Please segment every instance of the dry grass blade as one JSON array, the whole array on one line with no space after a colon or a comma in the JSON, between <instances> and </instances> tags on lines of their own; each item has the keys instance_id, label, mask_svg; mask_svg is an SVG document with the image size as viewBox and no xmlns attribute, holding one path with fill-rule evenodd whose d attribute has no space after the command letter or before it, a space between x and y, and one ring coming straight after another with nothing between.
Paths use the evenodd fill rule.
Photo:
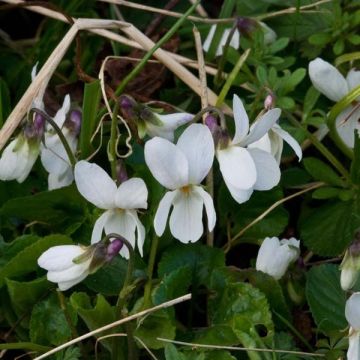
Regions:
<instances>
[{"instance_id":1,"label":"dry grass blade","mask_svg":"<svg viewBox=\"0 0 360 360\"><path fill-rule=\"evenodd\" d=\"M157 338L157 340L178 345L187 346L194 348L202 348L223 350L244 351L264 352L271 353L280 353L298 355L313 357L325 357L325 354L311 353L304 352L298 351L283 350L275 349L251 348L239 347L231 346L213 345L193 343L178 341L169 339L161 338Z\"/></svg>"},{"instance_id":2,"label":"dry grass blade","mask_svg":"<svg viewBox=\"0 0 360 360\"><path fill-rule=\"evenodd\" d=\"M191 299L191 293L185 295L153 307L132 315L122 319L116 321L100 328L96 329L81 336L71 340L43 354L35 358L34 360L39 360L44 359L55 353L59 352L59 351L77 343L83 340L93 336L101 332L111 329L120 325L136 319L158 310L173 306L177 304Z\"/></svg>"},{"instance_id":3,"label":"dry grass blade","mask_svg":"<svg viewBox=\"0 0 360 360\"><path fill-rule=\"evenodd\" d=\"M98 0L98 1L121 5L140 10L161 14L168 16L177 18L181 18L183 15L182 13L174 12L175 11L166 10L133 2L124 0ZM234 22L235 18L216 19L202 18L204 17L189 16L188 19L189 20L196 22L211 24L226 23L230 23Z\"/></svg>"},{"instance_id":4,"label":"dry grass blade","mask_svg":"<svg viewBox=\"0 0 360 360\"><path fill-rule=\"evenodd\" d=\"M123 36L107 30L102 29L96 30L91 28L90 32L101 36L128 46L139 49L143 49L142 46L135 41L129 39ZM53 10L48 9L37 6L30 6L26 8L26 9L43 15L63 22L68 22L65 16ZM180 55L169 52L166 52L171 56L177 61L182 64L186 66L198 69L198 65L196 61ZM207 65L206 64L205 68L207 72L212 75L216 75L217 69ZM20 0L0 0L0 1L11 4L17 4L24 3L24 1Z\"/></svg>"}]
</instances>

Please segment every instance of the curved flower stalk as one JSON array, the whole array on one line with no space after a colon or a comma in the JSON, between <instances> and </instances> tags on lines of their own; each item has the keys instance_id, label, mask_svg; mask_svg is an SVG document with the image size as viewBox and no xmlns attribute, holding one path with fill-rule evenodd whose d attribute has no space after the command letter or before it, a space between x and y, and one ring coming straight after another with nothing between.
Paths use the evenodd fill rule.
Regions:
<instances>
[{"instance_id":1,"label":"curved flower stalk","mask_svg":"<svg viewBox=\"0 0 360 360\"><path fill-rule=\"evenodd\" d=\"M280 240L276 237L268 237L264 239L259 250L256 262L256 270L266 273L274 278L278 280L284 275L289 265L297 259L299 255L300 251L299 252L300 241L293 238Z\"/></svg>"},{"instance_id":2,"label":"curved flower stalk","mask_svg":"<svg viewBox=\"0 0 360 360\"><path fill-rule=\"evenodd\" d=\"M98 208L106 210L96 221L92 232L91 243L94 244L101 240L103 231L107 234L116 233L127 239L134 249L136 241L141 257L143 254L143 245L145 237L145 229L138 217L136 209L146 209L148 193L146 186L143 180L139 178L133 178L124 182L118 187L110 177L100 166L85 161L81 161L76 164L74 172L76 185L81 195ZM128 259L129 255L127 248L122 248L119 254ZM135 241L135 230L137 233L137 237Z\"/></svg>"},{"instance_id":3,"label":"curved flower stalk","mask_svg":"<svg viewBox=\"0 0 360 360\"><path fill-rule=\"evenodd\" d=\"M268 133L266 134L260 139L249 145L249 148L257 148L265 151L273 155L276 160L278 164L280 164L284 141L293 149L298 158L298 161L301 161L302 157L302 150L298 142L286 131L281 128L279 124L275 123Z\"/></svg>"},{"instance_id":4,"label":"curved flower stalk","mask_svg":"<svg viewBox=\"0 0 360 360\"><path fill-rule=\"evenodd\" d=\"M356 292L350 296L346 303L345 310L345 316L350 326L349 333L349 346L347 354L347 360L358 360L360 357L360 292Z\"/></svg>"},{"instance_id":5,"label":"curved flower stalk","mask_svg":"<svg viewBox=\"0 0 360 360\"><path fill-rule=\"evenodd\" d=\"M238 96L234 95L233 102L233 107L235 126L235 135L231 141L227 134L223 134L220 138L217 145L216 154L224 180L233 198L239 203L247 202L254 190L269 190L278 184L280 177L280 170L278 164L273 155L268 152L258 148L252 148L251 145L263 137L273 127L280 116L281 111L277 108L270 110L260 117L249 128L249 120L242 102Z\"/></svg>"},{"instance_id":6,"label":"curved flower stalk","mask_svg":"<svg viewBox=\"0 0 360 360\"><path fill-rule=\"evenodd\" d=\"M49 123L48 124L44 142L41 151L41 161L44 167L49 174L48 179L48 186L49 190L60 188L71 184L74 178L72 169L68 155L61 141L59 136ZM74 110L68 115L70 108L70 96L66 95L62 106L56 114L53 120L61 130L72 152L75 153L77 147L78 139L81 123L81 112Z\"/></svg>"},{"instance_id":7,"label":"curved flower stalk","mask_svg":"<svg viewBox=\"0 0 360 360\"><path fill-rule=\"evenodd\" d=\"M189 122L193 119L194 115L187 113L176 113L164 115L154 112L146 105L138 103L130 96L126 95L122 95L120 98L120 104L123 115L132 121L137 124L139 138L144 138L146 134L151 137L156 137L156 136L164 138L172 142L174 141L174 131L179 127Z\"/></svg>"},{"instance_id":8,"label":"curved flower stalk","mask_svg":"<svg viewBox=\"0 0 360 360\"><path fill-rule=\"evenodd\" d=\"M38 265L48 271L47 278L50 282L58 283L59 290L64 291L79 283L86 278L89 274L93 273L106 263L110 262L119 252L123 246L123 242L120 238L116 238L109 244L102 242L88 247L76 245L63 245L51 247L42 254L38 260Z\"/></svg>"},{"instance_id":9,"label":"curved flower stalk","mask_svg":"<svg viewBox=\"0 0 360 360\"><path fill-rule=\"evenodd\" d=\"M209 231L213 231L216 221L216 215L212 198L200 185L212 166L214 154L214 143L209 129L201 124L192 124L181 135L176 145L167 140L157 137L145 143L145 161L151 172L158 182L169 190L161 200L154 219L154 226L156 234L160 236L164 233L171 206L173 207L169 223L171 232L174 237L184 243L198 241L203 232L202 214L204 205L207 213Z\"/></svg>"},{"instance_id":10,"label":"curved flower stalk","mask_svg":"<svg viewBox=\"0 0 360 360\"><path fill-rule=\"evenodd\" d=\"M252 19L244 17L239 17L236 21L237 28L234 32L230 41L229 45L236 50L238 50L240 46L240 33L246 36L250 36L253 31L257 28L261 28L264 34L264 44L266 45L271 43L275 41L277 36L275 32L263 22L258 22ZM215 56L221 56L223 53L223 48L226 44L228 38L231 32L231 28L226 28L223 32L216 51ZM203 50L207 53L209 50L216 31L217 25L212 25L208 34L203 44Z\"/></svg>"},{"instance_id":11,"label":"curved flower stalk","mask_svg":"<svg viewBox=\"0 0 360 360\"><path fill-rule=\"evenodd\" d=\"M337 102L347 95L351 90L360 85L360 72L353 69L350 70L345 78L334 66L320 58L317 58L309 63L309 75L314 87L320 92L332 101ZM349 148L354 148L354 131L359 132L360 128L359 120L360 116L360 111L359 100L357 102L346 107L336 118L336 127L340 137Z\"/></svg>"}]
</instances>

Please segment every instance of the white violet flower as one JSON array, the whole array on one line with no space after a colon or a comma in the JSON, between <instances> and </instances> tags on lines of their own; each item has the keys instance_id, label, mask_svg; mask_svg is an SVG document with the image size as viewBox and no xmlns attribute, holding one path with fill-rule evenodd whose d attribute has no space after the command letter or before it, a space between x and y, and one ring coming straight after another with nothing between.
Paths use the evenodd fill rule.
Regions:
<instances>
[{"instance_id":1,"label":"white violet flower","mask_svg":"<svg viewBox=\"0 0 360 360\"><path fill-rule=\"evenodd\" d=\"M74 178L73 171L66 151L58 135L49 122L47 125L47 130L45 133L45 145L42 146L41 151L41 161L44 167L49 174L48 179L48 186L49 190L60 188L71 184ZM73 153L76 151L78 140L78 135L80 127L81 119L76 119L80 116L76 115L76 109L70 113L69 120L67 120L67 116L70 109L70 96L66 94L62 107L57 112L53 120L61 130Z\"/></svg>"},{"instance_id":2,"label":"white violet flower","mask_svg":"<svg viewBox=\"0 0 360 360\"><path fill-rule=\"evenodd\" d=\"M203 206L206 210L209 231L213 231L216 221L216 215L212 198L200 185L212 166L214 155L214 143L209 129L201 124L191 124L181 135L176 145L160 137L156 137L146 142L145 147L145 161L151 172L158 182L169 190L161 200L154 219L154 227L157 235L161 236L164 232L171 206L174 206L169 220L171 234L183 243L198 241L203 232Z\"/></svg>"},{"instance_id":3,"label":"white violet flower","mask_svg":"<svg viewBox=\"0 0 360 360\"><path fill-rule=\"evenodd\" d=\"M281 278L285 273L289 265L297 259L300 253L299 249L300 241L293 238L280 240L276 237L268 237L264 239L259 250L256 262L256 270L264 272L271 276L277 280Z\"/></svg>"},{"instance_id":4,"label":"white violet flower","mask_svg":"<svg viewBox=\"0 0 360 360\"><path fill-rule=\"evenodd\" d=\"M218 160L223 178L232 196L238 203L242 203L248 200L254 190L269 190L278 184L280 180L280 171L279 166L275 158L268 152L258 148L252 148L251 145L263 137L273 127L280 116L281 110L277 108L269 110L265 114L261 116L249 127L249 119L242 102L238 96L234 95L233 102L233 107L235 126L235 134L231 142L227 135L219 141L216 151L216 155Z\"/></svg>"},{"instance_id":5,"label":"white violet flower","mask_svg":"<svg viewBox=\"0 0 360 360\"><path fill-rule=\"evenodd\" d=\"M51 247L42 254L38 260L38 265L48 271L47 278L49 281L57 283L60 290L64 291L84 280L89 274L93 273L103 265L111 261L119 252L123 246L123 242L120 238L116 238L109 244L102 242L88 247L75 245L63 245Z\"/></svg>"},{"instance_id":6,"label":"white violet flower","mask_svg":"<svg viewBox=\"0 0 360 360\"><path fill-rule=\"evenodd\" d=\"M215 56L221 56L223 53L223 48L226 44L226 43L231 31L231 28L226 28L223 32L216 51ZM210 48L213 37L214 37L217 25L212 25L205 41L203 45L203 51L208 52ZM230 41L229 46L233 47L235 50L239 49L240 43L240 33L238 29L236 29Z\"/></svg>"},{"instance_id":7,"label":"white violet flower","mask_svg":"<svg viewBox=\"0 0 360 360\"><path fill-rule=\"evenodd\" d=\"M286 131L281 128L279 124L275 123L268 133L258 140L249 145L249 148L257 148L265 151L269 153L274 156L278 163L280 164L284 141L292 148L297 156L300 162L302 158L302 150L298 142Z\"/></svg>"},{"instance_id":8,"label":"white violet flower","mask_svg":"<svg viewBox=\"0 0 360 360\"><path fill-rule=\"evenodd\" d=\"M105 171L100 166L82 160L76 164L74 172L76 185L81 195L87 200L99 208L106 210L96 221L93 230L91 240L92 244L99 242L101 240L103 231L107 234L116 233L124 237L135 249L135 242L142 257L143 253L143 245L145 237L145 229L138 217L136 209L146 209L148 193L146 186L143 180L139 178L133 178L121 183L119 188ZM123 247L119 254L128 259L129 255L127 248ZM137 232L137 236L135 241L135 232Z\"/></svg>"},{"instance_id":9,"label":"white violet flower","mask_svg":"<svg viewBox=\"0 0 360 360\"><path fill-rule=\"evenodd\" d=\"M360 85L360 72L353 69L350 70L345 78L334 66L320 58L317 58L309 63L309 75L314 87L332 101L337 102L347 95L351 90ZM360 128L359 120L360 116L360 112L359 99L357 99L356 104L352 104L347 107L340 113L336 119L336 126L340 137L348 147L353 148L354 146L354 131L359 132Z\"/></svg>"},{"instance_id":10,"label":"white violet flower","mask_svg":"<svg viewBox=\"0 0 360 360\"><path fill-rule=\"evenodd\" d=\"M164 114L159 114L153 111L146 105L138 103L129 95L122 95L120 98L120 103L122 112L125 117L133 121L137 126L139 137L144 138L146 134L151 137L156 137L156 136L164 138L172 142L174 141L174 131L179 127L189 122L193 119L194 115L188 113L182 112L163 115Z\"/></svg>"},{"instance_id":11,"label":"white violet flower","mask_svg":"<svg viewBox=\"0 0 360 360\"><path fill-rule=\"evenodd\" d=\"M345 310L345 316L350 326L349 333L349 346L347 354L347 360L358 360L360 357L360 291L352 294L346 303Z\"/></svg>"}]
</instances>

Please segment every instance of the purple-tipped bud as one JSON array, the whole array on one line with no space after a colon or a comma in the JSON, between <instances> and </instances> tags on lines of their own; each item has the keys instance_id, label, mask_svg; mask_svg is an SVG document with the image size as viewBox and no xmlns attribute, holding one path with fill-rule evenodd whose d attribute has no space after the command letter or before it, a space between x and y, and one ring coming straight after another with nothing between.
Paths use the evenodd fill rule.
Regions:
<instances>
[{"instance_id":1,"label":"purple-tipped bud","mask_svg":"<svg viewBox=\"0 0 360 360\"><path fill-rule=\"evenodd\" d=\"M258 27L258 23L254 20L250 18L244 17L238 17L236 21L236 25L238 29L241 34L247 37L250 37L253 31Z\"/></svg>"},{"instance_id":2,"label":"purple-tipped bud","mask_svg":"<svg viewBox=\"0 0 360 360\"><path fill-rule=\"evenodd\" d=\"M267 110L273 109L275 106L276 98L274 94L268 94L265 99L264 102L264 108Z\"/></svg>"},{"instance_id":3,"label":"purple-tipped bud","mask_svg":"<svg viewBox=\"0 0 360 360\"><path fill-rule=\"evenodd\" d=\"M137 118L136 112L137 102L130 96L126 95L122 95L119 99L119 102L122 113L124 117L129 119L133 119Z\"/></svg>"},{"instance_id":4,"label":"purple-tipped bud","mask_svg":"<svg viewBox=\"0 0 360 360\"><path fill-rule=\"evenodd\" d=\"M360 254L360 232L357 232L355 236L355 238L353 242L352 243L349 248L349 253L350 251L351 256L359 256Z\"/></svg>"},{"instance_id":5,"label":"purple-tipped bud","mask_svg":"<svg viewBox=\"0 0 360 360\"><path fill-rule=\"evenodd\" d=\"M33 122L26 125L24 130L24 134L27 139L32 139L36 138L39 139L43 136L45 127L45 119L41 114L37 113L35 113L33 118Z\"/></svg>"},{"instance_id":6,"label":"purple-tipped bud","mask_svg":"<svg viewBox=\"0 0 360 360\"><path fill-rule=\"evenodd\" d=\"M122 248L124 244L122 238L116 238L110 242L107 248L106 259L107 261L111 261L120 251Z\"/></svg>"},{"instance_id":7,"label":"purple-tipped bud","mask_svg":"<svg viewBox=\"0 0 360 360\"><path fill-rule=\"evenodd\" d=\"M215 116L214 116L210 114L206 116L205 121L205 125L207 125L210 131L213 135L217 132L219 127L218 122Z\"/></svg>"},{"instance_id":8,"label":"purple-tipped bud","mask_svg":"<svg viewBox=\"0 0 360 360\"><path fill-rule=\"evenodd\" d=\"M116 164L116 171L118 183L120 184L128 180L128 177L126 169L124 162L120 159L119 159Z\"/></svg>"},{"instance_id":9,"label":"purple-tipped bud","mask_svg":"<svg viewBox=\"0 0 360 360\"><path fill-rule=\"evenodd\" d=\"M70 112L69 119L69 124L71 128L71 129L77 136L79 133L81 128L82 118L82 112L78 110L73 110Z\"/></svg>"}]
</instances>

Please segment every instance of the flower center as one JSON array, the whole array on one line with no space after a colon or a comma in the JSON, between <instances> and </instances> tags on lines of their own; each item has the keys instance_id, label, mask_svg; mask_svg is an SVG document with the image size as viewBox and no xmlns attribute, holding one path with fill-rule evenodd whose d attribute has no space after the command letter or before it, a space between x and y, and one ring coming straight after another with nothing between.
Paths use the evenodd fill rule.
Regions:
<instances>
[{"instance_id":1,"label":"flower center","mask_svg":"<svg viewBox=\"0 0 360 360\"><path fill-rule=\"evenodd\" d=\"M185 195L188 195L191 191L191 187L193 186L189 185L187 185L183 187L180 189Z\"/></svg>"}]
</instances>

